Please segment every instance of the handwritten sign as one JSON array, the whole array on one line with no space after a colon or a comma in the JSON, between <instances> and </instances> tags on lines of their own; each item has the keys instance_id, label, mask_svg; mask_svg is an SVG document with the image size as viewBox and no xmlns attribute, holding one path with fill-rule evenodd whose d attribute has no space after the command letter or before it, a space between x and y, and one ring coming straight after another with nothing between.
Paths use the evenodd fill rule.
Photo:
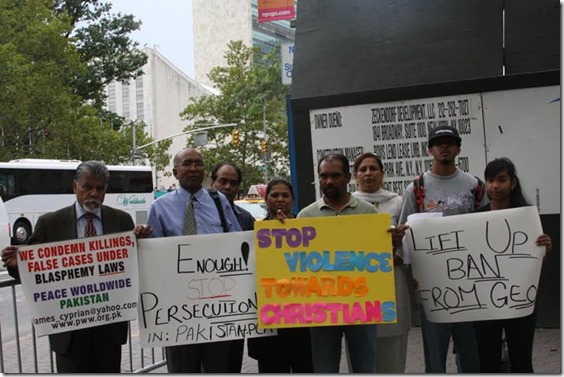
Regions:
<instances>
[{"instance_id":1,"label":"handwritten sign","mask_svg":"<svg viewBox=\"0 0 564 377\"><path fill-rule=\"evenodd\" d=\"M419 293L428 319L433 322L453 322L513 318L529 315L533 312L545 248L536 246L536 239L543 232L536 206L419 220L412 223L406 233L411 255L413 275L419 282Z\"/></svg>"},{"instance_id":2,"label":"handwritten sign","mask_svg":"<svg viewBox=\"0 0 564 377\"><path fill-rule=\"evenodd\" d=\"M17 254L20 277L25 297L36 332L41 336L116 322L132 320L136 318L138 289L138 267L135 243L136 238L133 232L127 232L103 236L27 246L20 246Z\"/></svg>"},{"instance_id":3,"label":"handwritten sign","mask_svg":"<svg viewBox=\"0 0 564 377\"><path fill-rule=\"evenodd\" d=\"M138 249L141 280L140 287L139 312L141 347L157 347L187 344L204 343L272 335L277 334L271 330L259 329L256 317L257 303L255 291L255 259L253 247L253 231L205 235L171 237L140 240Z\"/></svg>"},{"instance_id":4,"label":"handwritten sign","mask_svg":"<svg viewBox=\"0 0 564 377\"><path fill-rule=\"evenodd\" d=\"M396 323L396 314L392 246L390 234L386 232L390 223L389 214L374 214L335 217L292 219L283 224L277 221L264 221L255 223L255 248L257 252L257 291L259 307L259 323L262 328L304 327L385 323Z\"/></svg>"}]
</instances>

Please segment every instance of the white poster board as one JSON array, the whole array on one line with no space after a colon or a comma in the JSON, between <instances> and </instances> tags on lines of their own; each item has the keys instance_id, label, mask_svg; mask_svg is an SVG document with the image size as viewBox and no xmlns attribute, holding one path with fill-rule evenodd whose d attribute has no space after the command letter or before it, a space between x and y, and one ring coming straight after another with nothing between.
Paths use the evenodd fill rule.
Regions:
<instances>
[{"instance_id":1,"label":"white poster board","mask_svg":"<svg viewBox=\"0 0 564 377\"><path fill-rule=\"evenodd\" d=\"M462 151L457 160L460 169L480 176L485 166L485 156L483 148L464 147L470 145L482 145L484 140L481 98L479 94L442 97L359 105L310 111L310 117L314 173L319 159L330 153L343 153L352 165L356 157L365 152L373 152L380 156L384 165L385 177L384 181L385 189L401 195L408 184L418 175L429 169L432 160L428 155L427 141L430 130L438 126L447 125L457 127L462 139ZM315 178L316 196L320 198L318 178ZM349 188L354 192L356 185L353 178Z\"/></svg>"},{"instance_id":2,"label":"white poster board","mask_svg":"<svg viewBox=\"0 0 564 377\"><path fill-rule=\"evenodd\" d=\"M41 336L135 319L137 314L138 280L138 261L136 253L136 238L133 231L102 236L26 246L20 246L17 253L19 274L30 315L38 336Z\"/></svg>"},{"instance_id":3,"label":"white poster board","mask_svg":"<svg viewBox=\"0 0 564 377\"><path fill-rule=\"evenodd\" d=\"M440 125L456 126L462 140L461 152L456 161L458 168L482 179L486 163L498 157L507 157L515 163L525 196L530 203L537 205L541 214L560 214L561 146L560 115L561 105L560 85L551 86L387 102L310 110L310 121L313 163L312 168L316 191L316 198L320 197L317 167L319 159L330 153L341 153L347 156L352 166L356 157L363 152L372 152L381 156L385 172L384 181L385 189L402 195L406 187L418 175L429 169L432 160L428 155L427 141L430 129ZM349 191L357 191L354 176L349 186Z\"/></svg>"},{"instance_id":4,"label":"white poster board","mask_svg":"<svg viewBox=\"0 0 564 377\"><path fill-rule=\"evenodd\" d=\"M140 240L138 247L140 272L139 319L141 347L156 347L213 342L272 335L276 334L275 330L259 329L256 314L257 307L255 275L254 233L250 231L240 232L148 239Z\"/></svg>"},{"instance_id":5,"label":"white poster board","mask_svg":"<svg viewBox=\"0 0 564 377\"><path fill-rule=\"evenodd\" d=\"M414 278L418 280L418 289L427 319L433 322L454 322L523 317L533 312L545 248L536 246L536 238L542 234L540 219L535 206L424 219L412 223L406 233L406 237L410 250Z\"/></svg>"},{"instance_id":6,"label":"white poster board","mask_svg":"<svg viewBox=\"0 0 564 377\"><path fill-rule=\"evenodd\" d=\"M541 87L504 91L488 92L483 94L484 108L484 123L487 125L485 139L488 161L498 157L508 157L515 164L524 194L529 202L537 206L541 214L560 214L561 202L561 145L562 141L561 122L561 86L556 86Z\"/></svg>"}]
</instances>

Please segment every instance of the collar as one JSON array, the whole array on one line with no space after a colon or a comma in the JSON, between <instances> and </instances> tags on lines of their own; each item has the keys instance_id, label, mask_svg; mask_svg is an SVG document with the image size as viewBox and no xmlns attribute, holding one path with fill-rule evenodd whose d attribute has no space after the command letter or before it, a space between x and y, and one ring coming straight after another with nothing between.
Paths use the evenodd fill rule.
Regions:
<instances>
[{"instance_id":1,"label":"collar","mask_svg":"<svg viewBox=\"0 0 564 377\"><path fill-rule=\"evenodd\" d=\"M197 191L193 194L181 187L177 188L177 191L185 203L189 200L190 196L191 194L195 200L201 203L203 203L204 188L202 187Z\"/></svg>"},{"instance_id":2,"label":"collar","mask_svg":"<svg viewBox=\"0 0 564 377\"><path fill-rule=\"evenodd\" d=\"M342 212L344 209L348 207L353 208L357 207L359 200L354 195L350 194L349 196L349 200L345 206L339 211L338 212ZM323 195L316 203L316 205L319 211L323 210L324 209L330 209L337 212L334 208L327 204L324 199Z\"/></svg>"},{"instance_id":3,"label":"collar","mask_svg":"<svg viewBox=\"0 0 564 377\"><path fill-rule=\"evenodd\" d=\"M75 204L76 218L79 219L84 216L88 212L77 202L75 202ZM95 211L93 212L96 217L100 219L101 219L101 207L100 207Z\"/></svg>"}]
</instances>

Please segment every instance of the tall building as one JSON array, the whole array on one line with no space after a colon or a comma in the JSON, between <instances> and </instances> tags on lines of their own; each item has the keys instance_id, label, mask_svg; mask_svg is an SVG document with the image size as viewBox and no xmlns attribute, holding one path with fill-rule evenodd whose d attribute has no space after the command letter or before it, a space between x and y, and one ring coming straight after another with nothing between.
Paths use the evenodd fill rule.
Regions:
<instances>
[{"instance_id":1,"label":"tall building","mask_svg":"<svg viewBox=\"0 0 564 377\"><path fill-rule=\"evenodd\" d=\"M142 121L148 126L145 130L149 136L157 140L181 133L188 122L181 120L179 113L188 105L190 99L212 94L184 73L153 48L146 48L142 50L148 55L148 62L143 68L144 74L126 84L115 82L110 83L106 88L108 110L112 111L124 117L126 121ZM168 151L172 156L184 147L186 142L186 136L172 137L172 144ZM177 180L173 177L165 177L162 172L157 172L156 186L167 188ZM172 163L164 170L172 173Z\"/></svg>"},{"instance_id":2,"label":"tall building","mask_svg":"<svg viewBox=\"0 0 564 377\"><path fill-rule=\"evenodd\" d=\"M212 84L207 75L213 67L227 65L224 57L229 41L236 40L242 40L246 45L259 47L265 52L278 44L294 41L294 30L290 27L290 20L284 20L259 23L258 19L257 0L193 0L194 63L195 81L212 88Z\"/></svg>"}]
</instances>

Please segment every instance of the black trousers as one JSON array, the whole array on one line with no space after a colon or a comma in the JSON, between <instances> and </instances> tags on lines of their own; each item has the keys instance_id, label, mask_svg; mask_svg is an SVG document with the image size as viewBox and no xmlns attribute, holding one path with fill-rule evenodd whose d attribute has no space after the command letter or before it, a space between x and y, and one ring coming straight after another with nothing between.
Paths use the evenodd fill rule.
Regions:
<instances>
[{"instance_id":1,"label":"black trousers","mask_svg":"<svg viewBox=\"0 0 564 377\"><path fill-rule=\"evenodd\" d=\"M258 373L313 373L313 366L311 346L311 340L309 328L286 328L284 329L278 329L278 335L266 338L268 340L274 341L278 347L272 352L264 352L257 358L258 362Z\"/></svg>"},{"instance_id":2,"label":"black trousers","mask_svg":"<svg viewBox=\"0 0 564 377\"><path fill-rule=\"evenodd\" d=\"M121 345L115 343L114 338L105 326L74 330L67 352L63 353L56 353L56 364L58 373L121 373Z\"/></svg>"},{"instance_id":3,"label":"black trousers","mask_svg":"<svg viewBox=\"0 0 564 377\"><path fill-rule=\"evenodd\" d=\"M227 373L229 366L229 358L231 346L231 341L224 341L220 342L183 345L165 347L167 362L168 373Z\"/></svg>"},{"instance_id":4,"label":"black trousers","mask_svg":"<svg viewBox=\"0 0 564 377\"><path fill-rule=\"evenodd\" d=\"M231 345L230 347L229 362L228 373L241 373L242 363L244 349L244 345L245 339L241 339L237 340L230 341Z\"/></svg>"},{"instance_id":5,"label":"black trousers","mask_svg":"<svg viewBox=\"0 0 564 377\"><path fill-rule=\"evenodd\" d=\"M502 330L505 330L511 373L533 373L532 358L533 342L536 323L536 312L533 312L531 315L519 318L512 319L498 320L478 321L474 322L474 326L478 343L480 362L480 373L501 373L501 367Z\"/></svg>"}]
</instances>

